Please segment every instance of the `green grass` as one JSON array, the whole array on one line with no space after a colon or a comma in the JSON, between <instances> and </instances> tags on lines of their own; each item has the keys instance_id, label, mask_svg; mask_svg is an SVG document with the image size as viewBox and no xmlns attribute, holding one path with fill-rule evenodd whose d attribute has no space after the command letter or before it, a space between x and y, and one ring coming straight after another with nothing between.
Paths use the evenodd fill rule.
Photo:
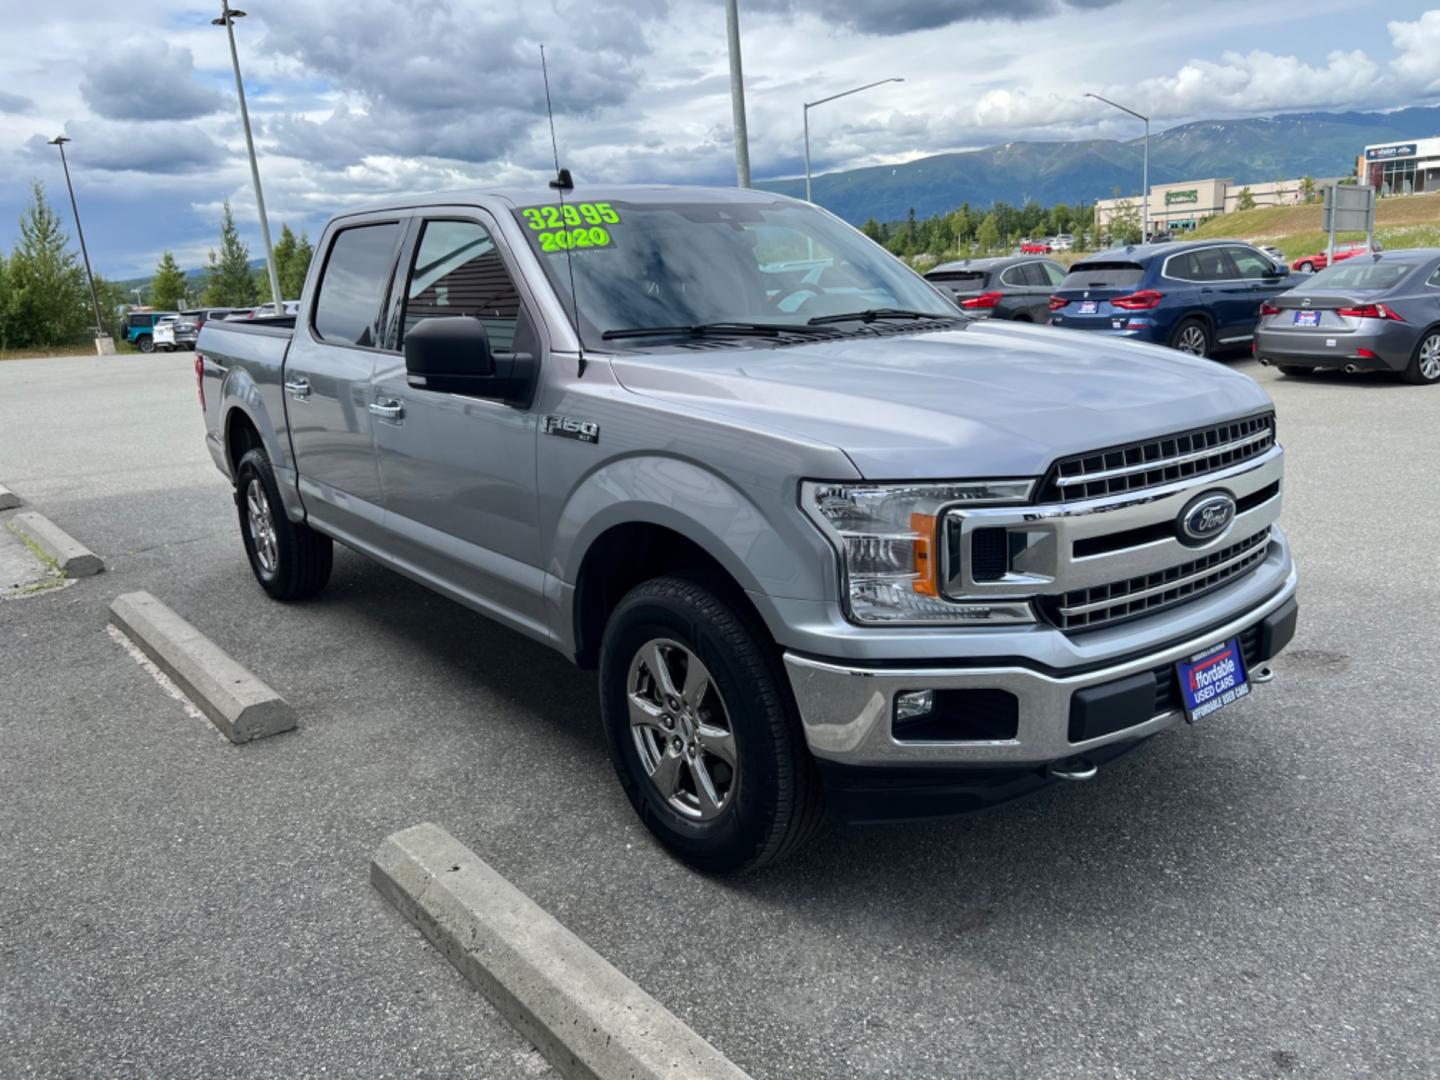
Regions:
<instances>
[{"instance_id":1,"label":"green grass","mask_svg":"<svg viewBox=\"0 0 1440 1080\"><path fill-rule=\"evenodd\" d=\"M92 338L74 344L21 349L0 349L0 361L22 359L38 359L95 355L95 348ZM139 349L127 341L115 340L116 355L132 355L141 353Z\"/></svg>"},{"instance_id":2,"label":"green grass","mask_svg":"<svg viewBox=\"0 0 1440 1080\"><path fill-rule=\"evenodd\" d=\"M1192 235L1197 239L1231 237L1280 248L1290 260L1325 250L1327 238L1321 228L1322 208L1318 203L1305 206L1267 207L1217 216L1203 223ZM1440 193L1380 199L1376 209L1376 235L1385 249L1440 246ZM1364 233L1340 233L1336 241L1364 240Z\"/></svg>"},{"instance_id":3,"label":"green grass","mask_svg":"<svg viewBox=\"0 0 1440 1080\"><path fill-rule=\"evenodd\" d=\"M46 579L30 583L0 594L9 597L22 597L57 588L64 584L68 576L63 568L15 524L12 520L8 525L9 529L46 568L49 575Z\"/></svg>"}]
</instances>

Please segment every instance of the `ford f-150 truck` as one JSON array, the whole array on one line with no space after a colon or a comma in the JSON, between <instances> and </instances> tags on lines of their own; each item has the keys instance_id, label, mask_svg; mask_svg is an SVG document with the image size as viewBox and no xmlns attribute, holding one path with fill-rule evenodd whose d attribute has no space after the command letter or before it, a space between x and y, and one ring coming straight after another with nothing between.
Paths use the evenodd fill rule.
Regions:
<instances>
[{"instance_id":1,"label":"ford f-150 truck","mask_svg":"<svg viewBox=\"0 0 1440 1080\"><path fill-rule=\"evenodd\" d=\"M651 187L541 188L424 196L338 216L327 226L296 317L205 324L195 365L211 455L233 484L244 549L258 582L276 600L299 601L327 583L335 540L599 671L600 710L616 772L637 813L668 848L697 867L723 872L758 866L798 846L827 815L859 822L938 816L988 806L1058 779L1081 779L1158 732L1242 704L1294 633L1296 572L1281 528L1282 457L1271 400L1249 376L1166 349L1037 326L965 320L949 299L858 232L812 205L757 191Z\"/></svg>"}]
</instances>

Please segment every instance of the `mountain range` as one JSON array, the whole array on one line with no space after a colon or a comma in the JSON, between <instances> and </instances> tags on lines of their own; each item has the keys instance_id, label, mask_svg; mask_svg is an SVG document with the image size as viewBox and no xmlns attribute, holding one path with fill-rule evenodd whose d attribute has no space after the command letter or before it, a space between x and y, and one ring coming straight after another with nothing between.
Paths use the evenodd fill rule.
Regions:
<instances>
[{"instance_id":1,"label":"mountain range","mask_svg":"<svg viewBox=\"0 0 1440 1080\"><path fill-rule=\"evenodd\" d=\"M1140 194L1144 138L1128 141L1103 140L1014 142L982 149L924 157L902 164L867 167L814 176L812 183L815 201L852 223L901 220L912 207L921 218L950 210L964 202L981 209L998 200L1018 206L1028 200L1047 206ZM1190 122L1150 135L1150 184L1220 177L1253 184L1305 176L1332 177L1352 174L1365 145L1440 135L1440 107L1414 107L1391 112L1303 113L1260 118ZM761 181L755 187L803 198L804 178Z\"/></svg>"}]
</instances>

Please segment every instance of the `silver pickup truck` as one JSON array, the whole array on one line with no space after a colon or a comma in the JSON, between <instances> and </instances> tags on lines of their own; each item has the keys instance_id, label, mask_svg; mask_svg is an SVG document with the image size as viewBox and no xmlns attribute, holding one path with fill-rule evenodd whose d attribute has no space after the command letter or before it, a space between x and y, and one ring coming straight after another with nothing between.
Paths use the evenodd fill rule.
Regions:
<instances>
[{"instance_id":1,"label":"silver pickup truck","mask_svg":"<svg viewBox=\"0 0 1440 1080\"><path fill-rule=\"evenodd\" d=\"M638 814L667 847L697 867L720 872L758 866L794 848L828 815L857 822L941 816L994 804L1057 779L1080 779L1154 734L1241 702L1294 634L1296 571L1279 526L1283 458L1270 399L1248 376L1167 350L1037 326L969 321L929 284L853 229L816 207L757 191L651 187L539 188L426 196L336 217L324 232L297 317L204 325L196 365L211 455L233 484L244 547L258 582L276 600L299 601L325 586L335 540L600 672L600 709L616 771Z\"/></svg>"}]
</instances>

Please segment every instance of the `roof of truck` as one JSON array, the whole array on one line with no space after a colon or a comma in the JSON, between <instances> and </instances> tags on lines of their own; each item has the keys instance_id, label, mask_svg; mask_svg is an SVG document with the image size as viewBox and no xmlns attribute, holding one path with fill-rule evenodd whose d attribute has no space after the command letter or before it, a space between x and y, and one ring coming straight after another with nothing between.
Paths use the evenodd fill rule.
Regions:
<instances>
[{"instance_id":1,"label":"roof of truck","mask_svg":"<svg viewBox=\"0 0 1440 1080\"><path fill-rule=\"evenodd\" d=\"M710 202L731 202L771 203L778 200L795 201L777 193L752 189L671 185L578 184L563 194L566 201L583 202L606 201L692 204ZM482 199L488 200L499 199L518 207L556 203L558 192L542 183L533 185L467 189L408 195L345 211L341 216L379 212L404 208L441 205L467 205Z\"/></svg>"}]
</instances>

